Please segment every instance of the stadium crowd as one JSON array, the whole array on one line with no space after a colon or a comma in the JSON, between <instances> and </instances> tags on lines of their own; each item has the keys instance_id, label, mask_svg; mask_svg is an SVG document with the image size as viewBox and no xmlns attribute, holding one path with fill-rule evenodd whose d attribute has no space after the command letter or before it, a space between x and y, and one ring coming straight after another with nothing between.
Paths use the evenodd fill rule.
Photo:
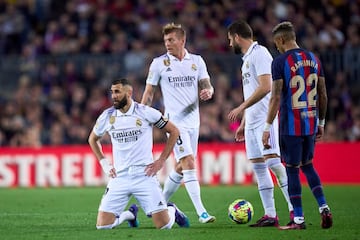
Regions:
<instances>
[{"instance_id":1,"label":"stadium crowd","mask_svg":"<svg viewBox=\"0 0 360 240\"><path fill-rule=\"evenodd\" d=\"M181 23L187 30L187 50L204 56L215 90L214 99L208 103L201 103L200 111L201 117L200 142L218 141L233 142L237 124L230 123L227 118L228 111L243 101L240 65L232 63L237 68L231 74L224 69L224 65L205 56L217 55L226 57L234 54L229 50L226 28L231 21L241 18L248 21L254 30L255 39L269 48L274 56L278 53L272 42L271 29L282 20L292 21L298 31L297 36L300 45L319 54L328 51L360 51L360 0L324 0L320 1L284 0L245 0L241 1L231 0L208 1L204 0L166 0L162 1L140 0L135 1L125 0L0 0L0 55L4 58L16 56L20 59L19 72L21 73L14 91L5 93L0 98L0 146L29 146L36 147L46 145L85 144L97 115L110 104L108 88L111 78L120 77L118 68L123 68L127 78L133 81L135 100L140 101L144 89L149 60L165 52L161 31L162 26L169 22ZM335 71L331 66L324 66L327 80L329 103L324 141L360 141L360 110L358 84L359 79L349 79L348 71ZM74 60L77 55L88 56L106 55L110 57L121 56L122 61L116 64L102 65L95 61L86 61L80 66ZM163 108L158 94L153 101L155 108ZM155 142L164 141L164 136L155 131ZM65 59L60 65L59 59ZM39 61L45 58L49 61Z\"/></svg>"}]
</instances>

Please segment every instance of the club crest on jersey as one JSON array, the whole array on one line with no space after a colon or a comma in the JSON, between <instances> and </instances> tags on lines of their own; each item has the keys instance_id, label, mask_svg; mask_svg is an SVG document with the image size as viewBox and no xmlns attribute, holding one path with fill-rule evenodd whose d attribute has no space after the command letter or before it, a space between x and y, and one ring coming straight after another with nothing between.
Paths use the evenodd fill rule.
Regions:
<instances>
[{"instance_id":1,"label":"club crest on jersey","mask_svg":"<svg viewBox=\"0 0 360 240\"><path fill-rule=\"evenodd\" d=\"M197 66L194 64L192 64L191 68L194 72L195 71L197 70Z\"/></svg>"},{"instance_id":2,"label":"club crest on jersey","mask_svg":"<svg viewBox=\"0 0 360 240\"><path fill-rule=\"evenodd\" d=\"M246 62L245 66L247 67L245 68L249 68L249 62Z\"/></svg>"},{"instance_id":3,"label":"club crest on jersey","mask_svg":"<svg viewBox=\"0 0 360 240\"><path fill-rule=\"evenodd\" d=\"M170 59L164 59L164 64L165 66L169 66L170 64Z\"/></svg>"},{"instance_id":4,"label":"club crest on jersey","mask_svg":"<svg viewBox=\"0 0 360 240\"><path fill-rule=\"evenodd\" d=\"M136 125L137 127L141 127L142 126L142 122L141 119L137 119L136 121Z\"/></svg>"},{"instance_id":5,"label":"club crest on jersey","mask_svg":"<svg viewBox=\"0 0 360 240\"><path fill-rule=\"evenodd\" d=\"M111 116L109 120L109 122L110 124L114 124L115 122L115 116Z\"/></svg>"}]
</instances>

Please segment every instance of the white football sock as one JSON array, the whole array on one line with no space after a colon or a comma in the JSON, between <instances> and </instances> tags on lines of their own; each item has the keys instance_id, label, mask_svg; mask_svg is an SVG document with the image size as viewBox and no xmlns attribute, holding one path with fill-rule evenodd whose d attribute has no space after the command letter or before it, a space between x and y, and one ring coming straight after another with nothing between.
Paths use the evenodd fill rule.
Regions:
<instances>
[{"instance_id":1,"label":"white football sock","mask_svg":"<svg viewBox=\"0 0 360 240\"><path fill-rule=\"evenodd\" d=\"M172 170L172 171L167 178L164 184L163 191L164 196L166 201L168 202L171 197L178 189L180 187L183 176L175 171L176 170Z\"/></svg>"},{"instance_id":2,"label":"white football sock","mask_svg":"<svg viewBox=\"0 0 360 240\"><path fill-rule=\"evenodd\" d=\"M197 177L195 168L191 170L183 170L182 172L184 177L184 183L187 191L189 195L196 210L198 216L200 216L203 212L207 212L203 205L201 198L200 190L200 186Z\"/></svg>"},{"instance_id":3,"label":"white football sock","mask_svg":"<svg viewBox=\"0 0 360 240\"><path fill-rule=\"evenodd\" d=\"M261 198L264 209L266 215L270 217L276 217L276 212L274 198L274 185L271 176L270 172L266 164L267 163L260 162L258 163L253 163L253 167L255 175L257 179L259 193Z\"/></svg>"},{"instance_id":4,"label":"white football sock","mask_svg":"<svg viewBox=\"0 0 360 240\"><path fill-rule=\"evenodd\" d=\"M168 214L170 219L168 223L162 227L160 228L163 229L171 229L173 225L175 222L175 211L176 211L174 207L170 206L168 206Z\"/></svg>"},{"instance_id":5,"label":"white football sock","mask_svg":"<svg viewBox=\"0 0 360 240\"><path fill-rule=\"evenodd\" d=\"M288 190L288 180L285 167L284 166L281 162L280 158L268 158L266 162L268 166L276 177L278 184L283 194L283 195L287 202L289 211L293 211L293 207L290 201Z\"/></svg>"},{"instance_id":6,"label":"white football sock","mask_svg":"<svg viewBox=\"0 0 360 240\"><path fill-rule=\"evenodd\" d=\"M123 212L122 212L119 217L116 217L116 218L113 224L112 223L112 228L113 228L121 224L125 221L132 220L135 218L134 214L128 210L127 210Z\"/></svg>"}]
</instances>

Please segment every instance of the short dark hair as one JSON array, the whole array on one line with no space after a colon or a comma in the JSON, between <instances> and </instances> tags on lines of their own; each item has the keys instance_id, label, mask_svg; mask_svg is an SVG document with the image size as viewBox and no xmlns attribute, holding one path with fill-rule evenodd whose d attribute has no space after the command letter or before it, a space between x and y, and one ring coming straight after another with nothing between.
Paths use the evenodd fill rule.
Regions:
<instances>
[{"instance_id":1,"label":"short dark hair","mask_svg":"<svg viewBox=\"0 0 360 240\"><path fill-rule=\"evenodd\" d=\"M249 24L241 19L230 24L227 29L228 29L228 33L232 36L236 34L237 34L241 37L247 39L252 39L253 37L253 32Z\"/></svg>"},{"instance_id":2,"label":"short dark hair","mask_svg":"<svg viewBox=\"0 0 360 240\"><path fill-rule=\"evenodd\" d=\"M272 32L273 36L277 35L281 35L284 40L287 41L292 40L296 40L296 36L294 27L292 23L288 21L286 21L278 24L273 28Z\"/></svg>"},{"instance_id":3,"label":"short dark hair","mask_svg":"<svg viewBox=\"0 0 360 240\"><path fill-rule=\"evenodd\" d=\"M131 86L130 82L126 79L124 78L117 78L112 81L112 85L122 84L124 86L129 85L127 86Z\"/></svg>"}]
</instances>

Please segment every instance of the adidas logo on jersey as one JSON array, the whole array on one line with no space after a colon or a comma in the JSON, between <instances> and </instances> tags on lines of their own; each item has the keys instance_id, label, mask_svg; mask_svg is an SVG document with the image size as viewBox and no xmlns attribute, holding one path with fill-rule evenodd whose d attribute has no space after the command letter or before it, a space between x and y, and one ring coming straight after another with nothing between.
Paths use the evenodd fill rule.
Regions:
<instances>
[{"instance_id":1,"label":"adidas logo on jersey","mask_svg":"<svg viewBox=\"0 0 360 240\"><path fill-rule=\"evenodd\" d=\"M160 206L164 205L161 200L158 204L158 206Z\"/></svg>"},{"instance_id":2,"label":"adidas logo on jersey","mask_svg":"<svg viewBox=\"0 0 360 240\"><path fill-rule=\"evenodd\" d=\"M172 70L169 66L166 71L167 72L172 71Z\"/></svg>"}]
</instances>

